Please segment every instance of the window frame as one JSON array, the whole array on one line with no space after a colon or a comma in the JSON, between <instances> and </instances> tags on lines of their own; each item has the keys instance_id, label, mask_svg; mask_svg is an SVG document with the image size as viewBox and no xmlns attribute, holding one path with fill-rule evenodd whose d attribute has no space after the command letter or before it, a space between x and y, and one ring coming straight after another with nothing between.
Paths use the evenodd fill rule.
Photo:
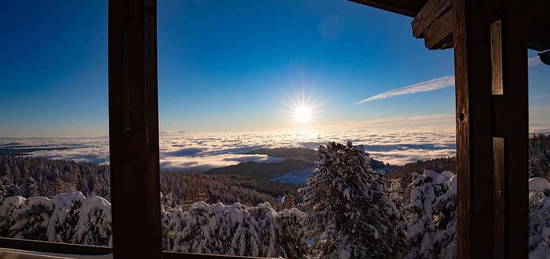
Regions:
<instances>
[{"instance_id":1,"label":"window frame","mask_svg":"<svg viewBox=\"0 0 550 259\"><path fill-rule=\"evenodd\" d=\"M477 0L452 0L454 16L453 33L455 53L456 91L457 160L458 170L458 241L457 258L479 257L484 258L502 254L517 258L527 257L528 224L527 153L528 125L526 9L519 0L486 4L480 7L476 5ZM46 252L113 253L114 258L255 258L251 257L163 252L160 213L158 98L157 89L156 0L109 0L109 125L113 229L113 248L6 238L0 238L0 247ZM491 69L490 24L497 19L502 19L502 32L501 36L503 61L500 65L504 95L491 95ZM399 1L381 0L350 0L411 16L418 15L418 10L395 9ZM501 138L498 156L493 151L498 149L493 146L494 138ZM495 187L495 179L504 179ZM426 3L431 3L445 0L430 0ZM501 214L493 213L496 208Z\"/></svg>"}]
</instances>

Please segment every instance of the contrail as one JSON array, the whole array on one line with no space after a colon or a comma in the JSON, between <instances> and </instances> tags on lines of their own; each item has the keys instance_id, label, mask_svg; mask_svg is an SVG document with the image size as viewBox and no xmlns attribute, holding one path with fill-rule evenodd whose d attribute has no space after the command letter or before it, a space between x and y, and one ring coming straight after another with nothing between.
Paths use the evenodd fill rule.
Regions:
<instances>
[{"instance_id":1,"label":"contrail","mask_svg":"<svg viewBox=\"0 0 550 259\"><path fill-rule=\"evenodd\" d=\"M448 87L454 86L454 76L446 76L444 77L436 78L434 79L414 84L400 88L381 93L377 95L366 98L354 103L354 105L381 99L384 99L396 96L436 90ZM533 56L528 58L528 67L533 67L543 64L538 55Z\"/></svg>"},{"instance_id":2,"label":"contrail","mask_svg":"<svg viewBox=\"0 0 550 259\"><path fill-rule=\"evenodd\" d=\"M453 86L455 82L454 80L454 76L446 76L414 84L382 93L359 101L353 104L354 105L376 100L388 98L401 95L414 94L414 93L430 91L441 89L446 87Z\"/></svg>"}]
</instances>

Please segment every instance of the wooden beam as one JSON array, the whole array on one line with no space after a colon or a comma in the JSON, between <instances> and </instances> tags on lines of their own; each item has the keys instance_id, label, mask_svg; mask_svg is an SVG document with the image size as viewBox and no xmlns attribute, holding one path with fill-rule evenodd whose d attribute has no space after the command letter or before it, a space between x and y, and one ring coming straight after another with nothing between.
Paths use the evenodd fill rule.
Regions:
<instances>
[{"instance_id":1,"label":"wooden beam","mask_svg":"<svg viewBox=\"0 0 550 259\"><path fill-rule=\"evenodd\" d=\"M498 109L504 111L505 116L500 116L498 123L503 126L495 129L494 136L505 137L504 168L504 198L505 202L504 213L505 238L504 243L504 258L528 258L528 127L528 77L527 54L527 14L523 0L500 0L501 8L500 12L502 23L501 33L502 41L502 61L503 101Z\"/></svg>"},{"instance_id":2,"label":"wooden beam","mask_svg":"<svg viewBox=\"0 0 550 259\"><path fill-rule=\"evenodd\" d=\"M493 258L493 208L494 179L492 167L492 150L493 144L491 128L491 65L489 31L489 23L486 13L487 6L482 5L484 1L472 0L453 0L452 4L456 22L454 27L455 51L455 65L457 144L458 202L458 258Z\"/></svg>"},{"instance_id":3,"label":"wooden beam","mask_svg":"<svg viewBox=\"0 0 550 259\"><path fill-rule=\"evenodd\" d=\"M36 252L59 253L65 254L84 255L104 255L112 253L112 249L108 247L85 245L74 244L57 242L50 242L34 240L13 238L8 238L0 237L0 247L5 248L23 250Z\"/></svg>"},{"instance_id":4,"label":"wooden beam","mask_svg":"<svg viewBox=\"0 0 550 259\"><path fill-rule=\"evenodd\" d=\"M505 139L500 137L493 137L493 172L495 184L495 197L494 195L495 203L494 230L494 252L495 258L504 258L505 236L505 210L506 206L505 199L505 181L504 177L505 173Z\"/></svg>"},{"instance_id":5,"label":"wooden beam","mask_svg":"<svg viewBox=\"0 0 550 259\"><path fill-rule=\"evenodd\" d=\"M457 101L457 139L458 173L458 258L527 258L528 230L528 190L527 186L528 172L527 155L528 139L527 62L527 46L526 13L521 0L503 1L453 0L453 7L456 17L454 36L455 40L455 70Z\"/></svg>"},{"instance_id":6,"label":"wooden beam","mask_svg":"<svg viewBox=\"0 0 550 259\"><path fill-rule=\"evenodd\" d=\"M455 24L449 24L447 32L441 33L447 35L443 36L439 35L438 39L430 39L431 36L426 34L432 24L433 24L452 8L451 0L429 0L420 10L412 22L412 27L413 35L418 38L425 38L426 42L426 46L439 46L433 48L427 47L430 49L445 49L453 46L452 37L447 36L452 34L452 29ZM528 47L535 50L542 51L550 49L550 34L545 32L550 29L550 2L543 0L525 0L528 15L526 18L528 25L526 29L528 34ZM445 39L446 42L435 42L439 39ZM450 43L446 39L451 39Z\"/></svg>"},{"instance_id":7,"label":"wooden beam","mask_svg":"<svg viewBox=\"0 0 550 259\"><path fill-rule=\"evenodd\" d=\"M415 17L422 7L425 4L426 0L350 0L350 1L369 6L381 9L400 14L412 17Z\"/></svg>"},{"instance_id":8,"label":"wooden beam","mask_svg":"<svg viewBox=\"0 0 550 259\"><path fill-rule=\"evenodd\" d=\"M492 95L503 95L503 86L502 77L503 79L502 70L502 27L502 21L499 19L490 24L490 30L491 51L492 73Z\"/></svg>"},{"instance_id":9,"label":"wooden beam","mask_svg":"<svg viewBox=\"0 0 550 259\"><path fill-rule=\"evenodd\" d=\"M110 159L112 203L113 241L113 257L122 259L149 258L161 258L161 232L160 207L158 123L157 85L156 20L156 0L109 0L109 106Z\"/></svg>"},{"instance_id":10,"label":"wooden beam","mask_svg":"<svg viewBox=\"0 0 550 259\"><path fill-rule=\"evenodd\" d=\"M420 11L412 22L412 27L413 35L418 38L424 38L426 47L431 50L440 49L444 49L453 47L453 30L455 22L455 15L452 9L451 0L429 0Z\"/></svg>"},{"instance_id":11,"label":"wooden beam","mask_svg":"<svg viewBox=\"0 0 550 259\"><path fill-rule=\"evenodd\" d=\"M112 253L112 247L107 247L95 246L54 242L41 241L24 239L8 238L0 237L0 248L4 248L22 250L30 252L47 253L63 254L72 258L74 255L95 256L108 255ZM222 255L191 253L163 252L161 257L156 257L154 258L171 259L235 259L239 258L244 259L267 259L265 258L242 256Z\"/></svg>"},{"instance_id":12,"label":"wooden beam","mask_svg":"<svg viewBox=\"0 0 550 259\"><path fill-rule=\"evenodd\" d=\"M455 21L455 17L453 11L446 11L441 17L437 19L423 32L425 39L425 47L431 50L448 48L453 46L453 38L452 29L454 25Z\"/></svg>"},{"instance_id":13,"label":"wooden beam","mask_svg":"<svg viewBox=\"0 0 550 259\"><path fill-rule=\"evenodd\" d=\"M415 18L411 23L414 36L418 38L424 36L424 32L439 18L451 8L451 0L429 0L422 8ZM451 26L449 29L449 33L452 34L452 26L455 24L451 24Z\"/></svg>"}]
</instances>

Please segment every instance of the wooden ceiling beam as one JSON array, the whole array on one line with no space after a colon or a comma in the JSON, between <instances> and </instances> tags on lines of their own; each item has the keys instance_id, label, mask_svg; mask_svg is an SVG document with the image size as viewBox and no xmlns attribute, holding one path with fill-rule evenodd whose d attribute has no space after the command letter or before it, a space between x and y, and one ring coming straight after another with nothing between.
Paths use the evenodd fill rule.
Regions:
<instances>
[{"instance_id":1,"label":"wooden ceiling beam","mask_svg":"<svg viewBox=\"0 0 550 259\"><path fill-rule=\"evenodd\" d=\"M435 21L446 13L451 7L451 0L429 0L422 8L418 13L415 18L412 22L413 35L417 38L423 37L425 32Z\"/></svg>"},{"instance_id":2,"label":"wooden ceiling beam","mask_svg":"<svg viewBox=\"0 0 550 259\"><path fill-rule=\"evenodd\" d=\"M426 49L427 48L431 50L439 49L443 49L453 47L453 33L452 28L454 27L455 19L455 14L451 11L446 11L442 16L438 18L423 32Z\"/></svg>"},{"instance_id":3,"label":"wooden ceiling beam","mask_svg":"<svg viewBox=\"0 0 550 259\"><path fill-rule=\"evenodd\" d=\"M424 38L427 49L442 49L451 48L455 45L452 39L452 30L454 27L454 18L446 15L452 8L451 0L349 0L357 3L397 13L415 18L412 22L413 35L418 38ZM527 20L528 48L540 51L544 51L550 49L550 34L545 33L550 27L550 16L548 10L550 10L550 1L544 0L526 0L527 10L528 15ZM444 31L441 26L448 23L448 28Z\"/></svg>"},{"instance_id":4,"label":"wooden ceiling beam","mask_svg":"<svg viewBox=\"0 0 550 259\"><path fill-rule=\"evenodd\" d=\"M419 12L411 23L412 27L413 35L418 38L424 38L426 47L431 50L438 49L444 49L453 47L453 31L455 20L454 14L451 10L451 0L429 0Z\"/></svg>"}]
</instances>

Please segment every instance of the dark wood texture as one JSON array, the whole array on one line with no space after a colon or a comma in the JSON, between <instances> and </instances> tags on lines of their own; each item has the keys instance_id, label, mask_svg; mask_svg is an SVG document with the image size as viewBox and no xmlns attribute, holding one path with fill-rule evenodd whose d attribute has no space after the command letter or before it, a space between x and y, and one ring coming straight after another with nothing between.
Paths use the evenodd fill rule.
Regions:
<instances>
[{"instance_id":1,"label":"dark wood texture","mask_svg":"<svg viewBox=\"0 0 550 259\"><path fill-rule=\"evenodd\" d=\"M417 18L412 23L414 37L424 37L423 32L439 17L443 16L441 10L452 3L452 0L431 0L427 2L422 0L411 0L407 1L393 0L349 0L351 1ZM532 49L542 51L550 49L550 21L550 1L546 0L524 0L527 10L527 29L528 39L527 46ZM451 42L445 42L438 45L438 47L432 49L439 49L450 48L454 46L451 38ZM449 26L447 33L449 35L453 35L453 26ZM424 7L427 10L423 11Z\"/></svg>"},{"instance_id":2,"label":"dark wood texture","mask_svg":"<svg viewBox=\"0 0 550 259\"><path fill-rule=\"evenodd\" d=\"M505 139L498 137L493 137L493 172L495 184L495 205L494 228L494 244L495 258L503 258L505 245L505 231L504 233L505 225L505 187Z\"/></svg>"},{"instance_id":3,"label":"dark wood texture","mask_svg":"<svg viewBox=\"0 0 550 259\"><path fill-rule=\"evenodd\" d=\"M111 184L112 196L113 246L114 257L121 259L148 258L159 258L161 253L160 187L159 182L159 155L158 132L156 27L156 0L110 0L109 5L109 118Z\"/></svg>"},{"instance_id":4,"label":"dark wood texture","mask_svg":"<svg viewBox=\"0 0 550 259\"><path fill-rule=\"evenodd\" d=\"M23 250L33 252L53 253L71 255L105 255L110 254L113 252L111 247L107 247L83 245L64 243L39 241L22 239L6 238L0 237L0 247L5 248ZM201 254L189 253L162 252L162 257L158 256L153 258L174 259L233 259L237 258L250 259L262 259L257 257L230 256L226 255Z\"/></svg>"},{"instance_id":5,"label":"dark wood texture","mask_svg":"<svg viewBox=\"0 0 550 259\"><path fill-rule=\"evenodd\" d=\"M453 12L447 11L440 17L433 22L424 32L425 40L425 47L432 50L437 49L443 49L447 48L452 47L453 41L453 35L448 33L450 27L454 26L454 21L455 17Z\"/></svg>"},{"instance_id":6,"label":"dark wood texture","mask_svg":"<svg viewBox=\"0 0 550 259\"><path fill-rule=\"evenodd\" d=\"M109 247L94 246L86 245L79 245L66 243L38 241L33 240L10 238L4 238L0 237L0 247L7 248L31 251L40 252L59 253L81 255L103 255L112 253L112 249Z\"/></svg>"},{"instance_id":7,"label":"dark wood texture","mask_svg":"<svg viewBox=\"0 0 550 259\"><path fill-rule=\"evenodd\" d=\"M489 34L489 22L486 14L487 6L483 5L482 1L474 0L453 0L452 4L456 21L454 30L455 48L456 111L457 137L458 211L458 258L493 258L493 212L494 208L493 195L492 145L491 118L491 64Z\"/></svg>"},{"instance_id":8,"label":"dark wood texture","mask_svg":"<svg viewBox=\"0 0 550 259\"><path fill-rule=\"evenodd\" d=\"M451 8L451 1L447 0L429 0L422 8L415 18L412 22L413 35L418 38L424 36L424 31L428 28L439 18Z\"/></svg>"},{"instance_id":9,"label":"dark wood texture","mask_svg":"<svg viewBox=\"0 0 550 259\"><path fill-rule=\"evenodd\" d=\"M542 51L550 49L550 1L546 0L525 0L527 7L527 16L528 14L527 23L528 47L535 50Z\"/></svg>"},{"instance_id":10,"label":"dark wood texture","mask_svg":"<svg viewBox=\"0 0 550 259\"><path fill-rule=\"evenodd\" d=\"M527 44L527 15L524 0L501 0L502 7L498 11L502 24L502 54L503 96L494 95L492 99L503 99L500 103L494 102L495 119L494 136L505 138L504 169L505 206L504 211L505 241L503 254L508 258L527 258L528 254L528 130L528 89Z\"/></svg>"},{"instance_id":11,"label":"dark wood texture","mask_svg":"<svg viewBox=\"0 0 550 259\"><path fill-rule=\"evenodd\" d=\"M492 95L503 95L502 68L502 34L501 30L502 22L500 19L491 23L490 28L491 53L492 71Z\"/></svg>"},{"instance_id":12,"label":"dark wood texture","mask_svg":"<svg viewBox=\"0 0 550 259\"><path fill-rule=\"evenodd\" d=\"M459 184L458 189L458 248L459 258L527 258L528 210L527 170L528 124L527 81L527 56L526 13L521 0L482 2L474 0L453 0L453 9L456 14L455 32L455 71L457 98L457 147Z\"/></svg>"}]
</instances>

